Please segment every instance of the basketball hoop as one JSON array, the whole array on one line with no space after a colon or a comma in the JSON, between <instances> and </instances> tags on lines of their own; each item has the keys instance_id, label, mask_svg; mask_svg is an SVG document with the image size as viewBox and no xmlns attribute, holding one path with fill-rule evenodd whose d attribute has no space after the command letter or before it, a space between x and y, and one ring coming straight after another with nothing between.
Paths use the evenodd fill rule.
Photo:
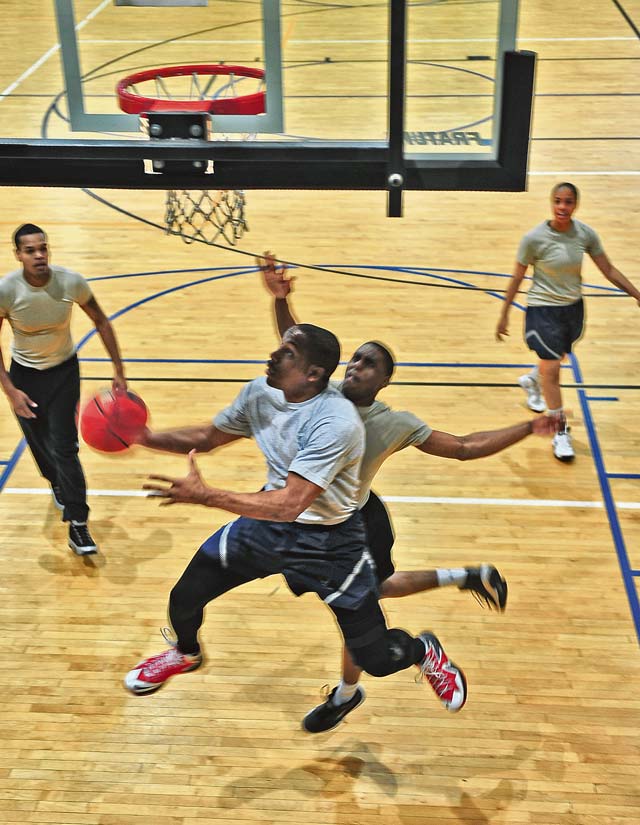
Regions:
<instances>
[{"instance_id":1,"label":"basketball hoop","mask_svg":"<svg viewBox=\"0 0 640 825\"><path fill-rule=\"evenodd\" d=\"M238 95L235 88L244 78L252 78L264 82L264 69L218 64L195 64L160 68L137 72L122 79L117 85L116 90L120 106L124 112L143 116L150 111L170 112L175 111L187 111L214 114L263 114L265 110L265 92L263 88L252 94ZM137 87L143 83L154 83L155 95L140 94ZM177 87L175 79L171 85L166 82L170 78L182 78L189 80ZM229 78L222 88L214 89L216 81L221 77Z\"/></svg>"},{"instance_id":2,"label":"basketball hoop","mask_svg":"<svg viewBox=\"0 0 640 825\"><path fill-rule=\"evenodd\" d=\"M218 64L192 64L140 71L123 78L117 85L116 90L120 107L126 113L139 115L145 125L149 113L201 113L213 115L253 115L265 113L264 69ZM178 234L187 244L198 240L213 245L221 235L229 245L235 245L248 229L245 217L245 194L239 190L198 191L182 190L167 190L165 207L165 224L167 234ZM252 79L259 89L243 94L238 93L238 86ZM220 139L228 140L228 136L220 135ZM244 139L251 139L256 135L249 135Z\"/></svg>"}]
</instances>

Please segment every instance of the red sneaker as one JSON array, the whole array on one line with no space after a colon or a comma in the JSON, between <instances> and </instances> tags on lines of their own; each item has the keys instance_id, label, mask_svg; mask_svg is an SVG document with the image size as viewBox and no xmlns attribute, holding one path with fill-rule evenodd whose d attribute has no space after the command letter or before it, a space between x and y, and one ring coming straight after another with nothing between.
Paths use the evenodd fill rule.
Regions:
<instances>
[{"instance_id":1,"label":"red sneaker","mask_svg":"<svg viewBox=\"0 0 640 825\"><path fill-rule=\"evenodd\" d=\"M203 660L201 654L189 655L181 653L175 645L167 650L140 662L126 676L124 680L125 687L137 695L150 693L159 689L171 676L192 671L196 669L201 665Z\"/></svg>"},{"instance_id":2,"label":"red sneaker","mask_svg":"<svg viewBox=\"0 0 640 825\"><path fill-rule=\"evenodd\" d=\"M446 709L452 712L457 712L464 706L467 696L466 680L463 672L454 663L449 660L436 636L430 632L424 632L418 637L424 642L426 649L425 657L418 666L422 674L429 682Z\"/></svg>"}]
</instances>

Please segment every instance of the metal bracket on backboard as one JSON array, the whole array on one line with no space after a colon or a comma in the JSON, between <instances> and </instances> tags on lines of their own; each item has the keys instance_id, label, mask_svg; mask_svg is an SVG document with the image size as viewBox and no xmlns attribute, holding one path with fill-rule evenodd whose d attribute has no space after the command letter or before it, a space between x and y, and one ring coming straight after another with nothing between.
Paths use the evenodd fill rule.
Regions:
<instances>
[{"instance_id":1,"label":"metal bracket on backboard","mask_svg":"<svg viewBox=\"0 0 640 825\"><path fill-rule=\"evenodd\" d=\"M67 98L71 131L96 132L139 132L139 117L130 114L86 113L82 81L90 78L91 72L83 76L81 72L73 0L54 0ZM218 131L228 133L269 134L282 133L284 129L280 17L280 0L263 0L263 29L266 94L266 113L259 115L216 115L216 127Z\"/></svg>"},{"instance_id":2,"label":"metal bracket on backboard","mask_svg":"<svg viewBox=\"0 0 640 825\"><path fill-rule=\"evenodd\" d=\"M185 140L210 140L210 120L208 114L195 112L149 112L147 116L149 127L149 136L151 141L180 139ZM163 159L145 159L144 164L146 174L155 174L178 175L182 174L203 175L215 173L212 159L204 160L200 159L171 161L167 161Z\"/></svg>"}]
</instances>

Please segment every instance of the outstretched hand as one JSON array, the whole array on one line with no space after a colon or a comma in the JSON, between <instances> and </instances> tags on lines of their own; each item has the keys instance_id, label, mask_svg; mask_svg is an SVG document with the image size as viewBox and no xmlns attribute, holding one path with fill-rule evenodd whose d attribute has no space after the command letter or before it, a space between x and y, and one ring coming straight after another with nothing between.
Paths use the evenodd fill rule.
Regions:
<instances>
[{"instance_id":1,"label":"outstretched hand","mask_svg":"<svg viewBox=\"0 0 640 825\"><path fill-rule=\"evenodd\" d=\"M285 299L290 293L292 289L294 278L287 275L287 265L283 263L278 268L274 254L267 250L262 257L256 257L256 263L263 275L264 284L270 293L277 299Z\"/></svg>"},{"instance_id":2,"label":"outstretched hand","mask_svg":"<svg viewBox=\"0 0 640 825\"><path fill-rule=\"evenodd\" d=\"M532 433L541 436L552 436L564 428L566 421L563 416L558 416L542 415L532 420Z\"/></svg>"},{"instance_id":3,"label":"outstretched hand","mask_svg":"<svg viewBox=\"0 0 640 825\"><path fill-rule=\"evenodd\" d=\"M195 460L195 450L191 450L188 455L189 473L183 478L173 478L160 475L150 475L149 479L164 484L144 484L142 489L150 491L148 496L157 496L167 500L161 502L161 506L165 506L178 503L205 504L209 488L205 483L200 473Z\"/></svg>"}]
</instances>

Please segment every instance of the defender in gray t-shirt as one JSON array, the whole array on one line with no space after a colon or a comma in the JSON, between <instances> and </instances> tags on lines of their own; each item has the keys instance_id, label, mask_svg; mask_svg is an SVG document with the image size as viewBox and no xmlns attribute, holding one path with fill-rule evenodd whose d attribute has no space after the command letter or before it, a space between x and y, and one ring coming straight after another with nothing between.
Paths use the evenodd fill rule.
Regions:
<instances>
[{"instance_id":1,"label":"defender in gray t-shirt","mask_svg":"<svg viewBox=\"0 0 640 825\"><path fill-rule=\"evenodd\" d=\"M464 590L471 590L479 600L500 611L506 607L507 584L493 565L439 570L395 571L392 556L394 534L388 513L382 501L371 489L371 483L382 463L396 452L411 446L431 455L462 460L472 459L493 454L521 440L530 433L551 434L554 424L550 421L528 422L499 430L460 437L434 430L412 413L394 410L376 398L377 394L389 384L395 367L393 358L388 349L378 342L370 341L360 346L348 362L344 380L338 385L341 391L356 407L365 427L366 445L360 472L359 508L365 523L371 554L375 562L381 597L400 597L447 585L455 585ZM345 646L343 654L343 678L325 702L312 710L303 720L303 727L310 733L323 732L336 726L364 700L364 691L358 683L361 673ZM272 255L267 254L258 261L267 288L275 298L276 319L281 335L295 323L288 301L291 289L285 266L278 267ZM431 634L441 654L445 654L436 637ZM432 685L441 698L440 685L432 681Z\"/></svg>"}]
</instances>

